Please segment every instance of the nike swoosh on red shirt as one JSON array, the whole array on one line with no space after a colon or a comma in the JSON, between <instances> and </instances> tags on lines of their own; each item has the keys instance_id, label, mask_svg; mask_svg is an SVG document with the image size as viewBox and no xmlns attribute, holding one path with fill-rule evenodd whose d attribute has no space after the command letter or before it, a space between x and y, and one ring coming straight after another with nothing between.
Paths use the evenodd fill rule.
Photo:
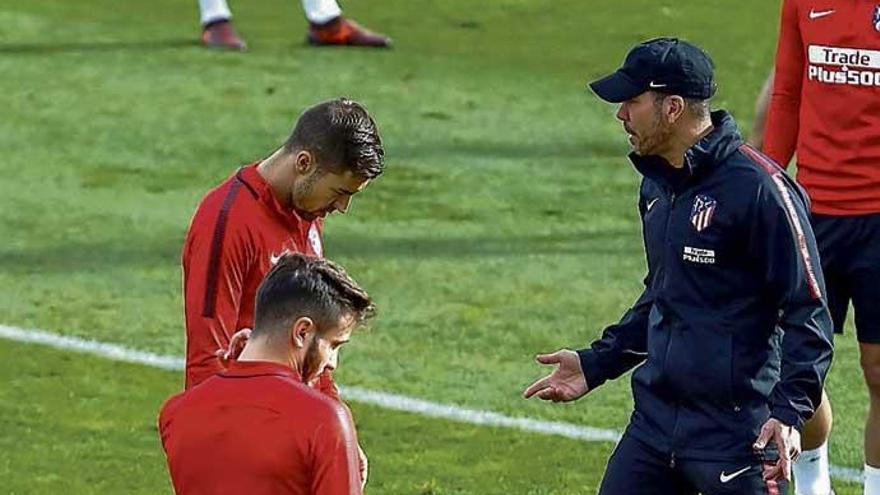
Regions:
<instances>
[{"instance_id":1,"label":"nike swoosh on red shirt","mask_svg":"<svg viewBox=\"0 0 880 495\"><path fill-rule=\"evenodd\" d=\"M834 13L835 11L834 9L830 9L822 11L816 11L812 8L809 13L809 18L812 20L827 16Z\"/></svg>"}]
</instances>

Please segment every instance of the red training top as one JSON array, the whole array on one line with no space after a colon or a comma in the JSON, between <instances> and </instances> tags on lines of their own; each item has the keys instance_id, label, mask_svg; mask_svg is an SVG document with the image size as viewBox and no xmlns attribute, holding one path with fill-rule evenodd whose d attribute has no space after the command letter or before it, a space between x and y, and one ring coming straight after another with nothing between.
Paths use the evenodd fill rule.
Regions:
<instances>
[{"instance_id":1,"label":"red training top","mask_svg":"<svg viewBox=\"0 0 880 495\"><path fill-rule=\"evenodd\" d=\"M229 369L168 400L160 411L159 428L175 492L179 495L203 494L296 495L358 495L362 493L355 431L342 405L303 384L298 373L286 366L272 362L240 361L231 363Z\"/></svg>"},{"instance_id":2,"label":"red training top","mask_svg":"<svg viewBox=\"0 0 880 495\"><path fill-rule=\"evenodd\" d=\"M282 207L275 197L269 185L253 164L242 168L203 198L192 219L182 254L186 328L186 388L193 387L222 369L214 351L227 348L231 336L240 329L253 327L255 302L257 289L276 258L286 251L322 257L322 220L307 221L300 218L293 210ZM320 388L331 395L339 397L329 375L321 379Z\"/></svg>"},{"instance_id":3,"label":"red training top","mask_svg":"<svg viewBox=\"0 0 880 495\"><path fill-rule=\"evenodd\" d=\"M860 215L880 212L880 7L877 0L783 0L775 74L762 150L781 165L787 165L796 151L799 181L808 191L814 212L829 215Z\"/></svg>"}]
</instances>

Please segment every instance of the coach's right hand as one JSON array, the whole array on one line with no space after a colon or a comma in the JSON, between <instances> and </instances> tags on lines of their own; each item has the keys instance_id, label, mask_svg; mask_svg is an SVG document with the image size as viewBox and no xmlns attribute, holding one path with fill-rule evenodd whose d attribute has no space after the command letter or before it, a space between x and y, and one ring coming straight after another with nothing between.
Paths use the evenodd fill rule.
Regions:
<instances>
[{"instance_id":1,"label":"coach's right hand","mask_svg":"<svg viewBox=\"0 0 880 495\"><path fill-rule=\"evenodd\" d=\"M555 402L563 402L575 400L585 395L589 389L580 363L580 359L576 352L567 349L563 349L554 353L537 355L536 360L542 364L557 364L556 369L547 376L535 382L524 391L523 396L528 399L535 395L544 400L551 400Z\"/></svg>"}]
</instances>

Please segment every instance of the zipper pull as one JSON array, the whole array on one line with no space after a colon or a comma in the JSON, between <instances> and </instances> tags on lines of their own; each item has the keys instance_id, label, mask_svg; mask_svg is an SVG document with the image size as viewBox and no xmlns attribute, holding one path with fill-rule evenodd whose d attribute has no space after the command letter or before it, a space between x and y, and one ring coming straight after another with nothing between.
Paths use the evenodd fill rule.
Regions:
<instances>
[{"instance_id":1,"label":"zipper pull","mask_svg":"<svg viewBox=\"0 0 880 495\"><path fill-rule=\"evenodd\" d=\"M675 458L675 452L671 453L669 467L671 468L675 468L676 463Z\"/></svg>"}]
</instances>

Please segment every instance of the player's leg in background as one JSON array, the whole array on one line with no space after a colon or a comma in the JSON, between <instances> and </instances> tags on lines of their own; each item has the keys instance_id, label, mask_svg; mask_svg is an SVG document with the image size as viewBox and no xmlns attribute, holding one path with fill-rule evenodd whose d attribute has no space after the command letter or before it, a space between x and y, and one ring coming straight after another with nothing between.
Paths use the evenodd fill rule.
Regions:
<instances>
[{"instance_id":1,"label":"player's leg in background","mask_svg":"<svg viewBox=\"0 0 880 495\"><path fill-rule=\"evenodd\" d=\"M846 262L849 258L848 245L852 237L846 230L848 226L845 218L813 214L811 220L821 258L826 289L826 295L835 333L842 333L851 296L850 282L846 269ZM794 493L798 495L830 495L832 492L828 446L828 442L833 420L830 401L823 390L822 401L813 418L805 424L802 436L802 452L793 465Z\"/></svg>"},{"instance_id":2,"label":"player's leg in background","mask_svg":"<svg viewBox=\"0 0 880 495\"><path fill-rule=\"evenodd\" d=\"M858 218L861 233L866 235L858 241L862 248L852 257L851 274L855 322L860 348L860 361L869 394L869 408L865 428L865 495L880 495L880 214Z\"/></svg>"},{"instance_id":3,"label":"player's leg in background","mask_svg":"<svg viewBox=\"0 0 880 495\"><path fill-rule=\"evenodd\" d=\"M684 495L696 495L697 491L689 487L681 474L674 468L670 467L670 459L627 434L624 434L609 460L598 495L628 495L632 494L655 495L665 495L669 494Z\"/></svg>"},{"instance_id":4,"label":"player's leg in background","mask_svg":"<svg viewBox=\"0 0 880 495\"><path fill-rule=\"evenodd\" d=\"M869 408L865 426L864 446L865 450L865 495L880 495L880 343L866 343L860 342L861 364L869 392ZM878 305L875 300L874 305Z\"/></svg>"},{"instance_id":5,"label":"player's leg in background","mask_svg":"<svg viewBox=\"0 0 880 495\"><path fill-rule=\"evenodd\" d=\"M329 45L339 45L377 47L381 48L390 46L391 42L390 38L373 32L342 16L342 11L336 0L302 0L302 6L306 17L310 25L306 40L309 44L318 46Z\"/></svg>"},{"instance_id":6,"label":"player's leg in background","mask_svg":"<svg viewBox=\"0 0 880 495\"><path fill-rule=\"evenodd\" d=\"M306 18L311 24L322 25L327 23L341 16L343 12L335 0L302 0L302 5Z\"/></svg>"},{"instance_id":7,"label":"player's leg in background","mask_svg":"<svg viewBox=\"0 0 880 495\"><path fill-rule=\"evenodd\" d=\"M228 21L231 17L231 12L227 3L226 0L199 0L200 17L201 25L204 26L214 22L223 21Z\"/></svg>"},{"instance_id":8,"label":"player's leg in background","mask_svg":"<svg viewBox=\"0 0 880 495\"><path fill-rule=\"evenodd\" d=\"M201 43L207 47L236 50L246 50L246 44L237 34L231 22L231 12L226 0L199 0L200 18L202 28Z\"/></svg>"},{"instance_id":9,"label":"player's leg in background","mask_svg":"<svg viewBox=\"0 0 880 495\"><path fill-rule=\"evenodd\" d=\"M802 452L793 465L793 471L795 482L795 495L828 495L832 494L828 449L828 440L832 427L833 419L830 401L823 389L822 401L814 416L804 425L801 442Z\"/></svg>"}]
</instances>

